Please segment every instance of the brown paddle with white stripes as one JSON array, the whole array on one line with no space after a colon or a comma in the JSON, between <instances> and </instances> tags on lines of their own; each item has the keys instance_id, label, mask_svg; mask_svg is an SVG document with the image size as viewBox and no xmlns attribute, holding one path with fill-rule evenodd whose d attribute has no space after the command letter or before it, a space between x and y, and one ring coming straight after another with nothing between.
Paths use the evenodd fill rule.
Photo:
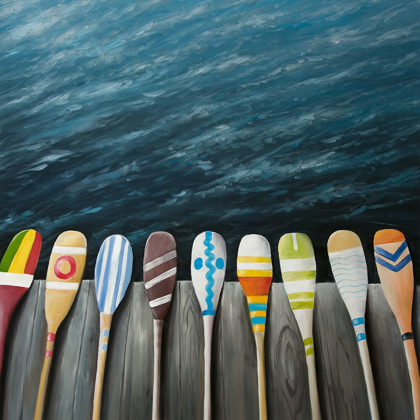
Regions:
<instances>
[{"instance_id":1,"label":"brown paddle with white stripes","mask_svg":"<svg viewBox=\"0 0 420 420\"><path fill-rule=\"evenodd\" d=\"M144 283L150 307L154 317L154 375L152 420L159 420L160 416L159 411L160 389L160 373L161 347L163 323L170 307L175 281L177 269L177 262L176 243L172 235L166 232L154 232L148 238L145 248L143 269L144 273Z\"/></svg>"}]
</instances>

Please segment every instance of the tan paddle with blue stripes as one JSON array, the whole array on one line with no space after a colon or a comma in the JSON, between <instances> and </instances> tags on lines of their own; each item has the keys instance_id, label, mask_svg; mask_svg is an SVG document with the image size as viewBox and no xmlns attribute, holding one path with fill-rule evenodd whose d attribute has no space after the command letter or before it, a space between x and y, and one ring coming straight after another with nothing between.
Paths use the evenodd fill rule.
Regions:
<instances>
[{"instance_id":1,"label":"tan paddle with blue stripes","mask_svg":"<svg viewBox=\"0 0 420 420\"><path fill-rule=\"evenodd\" d=\"M374 382L366 338L365 321L365 315L368 285L368 279L366 261L362 245L359 236L353 232L344 230L333 232L328 241L328 250L329 258L333 274L340 294L348 311L354 327L366 383L367 392L372 420L379 420L379 415Z\"/></svg>"}]
</instances>

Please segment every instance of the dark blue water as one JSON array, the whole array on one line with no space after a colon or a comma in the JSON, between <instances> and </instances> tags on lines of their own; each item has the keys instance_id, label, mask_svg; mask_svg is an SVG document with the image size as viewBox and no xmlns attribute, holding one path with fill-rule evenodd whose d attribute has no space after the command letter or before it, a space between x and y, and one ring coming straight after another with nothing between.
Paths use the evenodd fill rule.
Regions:
<instances>
[{"instance_id":1,"label":"dark blue water","mask_svg":"<svg viewBox=\"0 0 420 420\"><path fill-rule=\"evenodd\" d=\"M371 242L376 229L395 226L403 230L412 245L415 259L420 268L419 187L420 165L420 2L339 0L329 1L130 1L39 1L17 2L5 0L0 9L1 206L1 252L16 232L30 226L42 232L45 244L36 277L44 277L51 245L62 230L75 229L85 232L90 250L87 277L92 277L94 262L101 242L110 234L123 233L132 243L137 262L135 280L140 278L144 244L151 231L166 230L174 234L180 250L180 278L189 278L190 250L194 236L204 230L213 229L225 237L228 247L228 278L235 278L235 258L240 237L250 232L264 234L270 239L274 255L280 234L300 230L310 235L316 247L320 281L330 278L325 249L327 238L335 229L350 228L357 232L365 243L372 281L376 281Z\"/></svg>"}]
</instances>

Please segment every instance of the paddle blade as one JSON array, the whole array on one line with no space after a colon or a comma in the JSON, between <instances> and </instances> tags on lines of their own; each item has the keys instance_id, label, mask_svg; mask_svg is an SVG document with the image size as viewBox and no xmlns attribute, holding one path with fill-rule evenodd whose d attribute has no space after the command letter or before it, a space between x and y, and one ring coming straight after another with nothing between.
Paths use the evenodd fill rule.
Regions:
<instances>
[{"instance_id":1,"label":"paddle blade","mask_svg":"<svg viewBox=\"0 0 420 420\"><path fill-rule=\"evenodd\" d=\"M0 285L5 285L23 287L27 288L30 287L37 264L42 244L42 238L40 234L34 230L25 230L19 233L13 238L2 259L0 265Z\"/></svg>"},{"instance_id":2,"label":"paddle blade","mask_svg":"<svg viewBox=\"0 0 420 420\"><path fill-rule=\"evenodd\" d=\"M151 310L155 319L159 319L163 320L166 316L170 306L177 272L177 263L176 242L172 235L166 232L154 232L149 237L146 243L145 249L143 270L144 274L144 283Z\"/></svg>"},{"instance_id":3,"label":"paddle blade","mask_svg":"<svg viewBox=\"0 0 420 420\"><path fill-rule=\"evenodd\" d=\"M400 231L392 229L379 230L374 237L374 246L376 265L385 296L390 306L396 317L402 332L411 331L411 317L414 287L413 265L408 247L404 235Z\"/></svg>"},{"instance_id":4,"label":"paddle blade","mask_svg":"<svg viewBox=\"0 0 420 420\"><path fill-rule=\"evenodd\" d=\"M368 282L367 269L365 257L360 238L354 232L342 230L334 232L329 238L327 247L332 270L338 289L352 319L353 320L364 317L366 305Z\"/></svg>"},{"instance_id":5,"label":"paddle blade","mask_svg":"<svg viewBox=\"0 0 420 420\"><path fill-rule=\"evenodd\" d=\"M313 246L309 237L302 233L290 233L282 236L279 241L278 248L281 269L284 285L292 310L302 310L309 309L312 311L314 307L315 286L316 276L316 264Z\"/></svg>"},{"instance_id":6,"label":"paddle blade","mask_svg":"<svg viewBox=\"0 0 420 420\"><path fill-rule=\"evenodd\" d=\"M59 235L53 247L48 266L46 283L45 306L46 317L49 327L49 332L54 332L58 327L67 314L74 300L82 278L86 260L87 246L87 242L85 237L82 233L74 231L66 231Z\"/></svg>"},{"instance_id":7,"label":"paddle blade","mask_svg":"<svg viewBox=\"0 0 420 420\"><path fill-rule=\"evenodd\" d=\"M315 294L316 268L316 264L314 251L312 243L309 237L302 233L290 233L282 236L279 241L278 248L280 264L284 286L291 308L293 311L304 342L306 355L309 356L314 354L313 339L312 335L313 325L313 313Z\"/></svg>"},{"instance_id":8,"label":"paddle blade","mask_svg":"<svg viewBox=\"0 0 420 420\"><path fill-rule=\"evenodd\" d=\"M215 315L225 275L226 263L226 247L225 242L222 236L214 232L206 231L197 236L194 241L192 249L191 272L193 286L202 311L202 315Z\"/></svg>"},{"instance_id":9,"label":"paddle blade","mask_svg":"<svg viewBox=\"0 0 420 420\"><path fill-rule=\"evenodd\" d=\"M42 244L42 238L40 233L32 229L26 230L19 233L13 238L6 251L0 263L0 272L9 272L19 274L34 274L37 264Z\"/></svg>"},{"instance_id":10,"label":"paddle blade","mask_svg":"<svg viewBox=\"0 0 420 420\"><path fill-rule=\"evenodd\" d=\"M260 235L252 234L243 237L239 245L237 260L237 275L241 285L247 298L250 315L254 333L257 332L265 332L266 316L269 290L272 282L272 269L271 250L270 245L266 238Z\"/></svg>"},{"instance_id":11,"label":"paddle blade","mask_svg":"<svg viewBox=\"0 0 420 420\"><path fill-rule=\"evenodd\" d=\"M133 255L131 246L129 242L124 236L118 235L113 235L105 239L102 244L96 261L95 270L95 288L99 311L106 314L113 314L116 309L124 297L131 279L133 260Z\"/></svg>"}]
</instances>

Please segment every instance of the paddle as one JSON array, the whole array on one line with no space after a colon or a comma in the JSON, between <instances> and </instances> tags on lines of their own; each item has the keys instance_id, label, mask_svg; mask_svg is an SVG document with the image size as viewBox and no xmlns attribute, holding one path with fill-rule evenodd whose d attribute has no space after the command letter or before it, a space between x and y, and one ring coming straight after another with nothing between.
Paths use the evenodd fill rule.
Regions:
<instances>
[{"instance_id":1,"label":"paddle","mask_svg":"<svg viewBox=\"0 0 420 420\"><path fill-rule=\"evenodd\" d=\"M260 235L252 234L243 237L239 245L237 261L237 276L247 298L248 306L257 349L258 394L259 398L259 420L267 420L266 388L265 377L265 365L264 344L266 319L269 290L272 282L272 270L271 251L269 243L266 238Z\"/></svg>"},{"instance_id":2,"label":"paddle","mask_svg":"<svg viewBox=\"0 0 420 420\"><path fill-rule=\"evenodd\" d=\"M407 359L412 388L415 419L420 420L420 382L418 365L413 338L412 327L412 307L414 287L413 265L410 253L404 236L400 231L392 229L379 230L374 237L374 247L376 264L383 291L390 307L396 318L400 329Z\"/></svg>"},{"instance_id":3,"label":"paddle","mask_svg":"<svg viewBox=\"0 0 420 420\"><path fill-rule=\"evenodd\" d=\"M130 282L132 273L133 255L131 246L129 242L124 236L118 235L113 235L105 239L102 244L96 261L95 270L95 288L99 311L100 311L100 334L98 350L97 368L95 384L93 411L93 420L99 420L100 418L102 392L106 360L109 336L113 313L117 308L124 297L128 286Z\"/></svg>"},{"instance_id":4,"label":"paddle","mask_svg":"<svg viewBox=\"0 0 420 420\"><path fill-rule=\"evenodd\" d=\"M312 420L320 420L321 416L317 386L313 336L313 313L315 294L316 265L314 251L311 241L307 235L300 233L290 233L282 236L279 241L278 248L281 269L284 286L291 308L295 316L303 341L305 347L308 372L309 386L312 416Z\"/></svg>"},{"instance_id":5,"label":"paddle","mask_svg":"<svg viewBox=\"0 0 420 420\"><path fill-rule=\"evenodd\" d=\"M66 231L59 235L55 243L50 257L46 280L45 303L45 313L48 326L46 350L37 399L34 420L41 420L43 415L44 405L49 373L51 365L52 359L55 336L58 328L68 313L75 299L81 280L86 260L87 244L86 239L82 233L74 231Z\"/></svg>"},{"instance_id":6,"label":"paddle","mask_svg":"<svg viewBox=\"0 0 420 420\"><path fill-rule=\"evenodd\" d=\"M151 310L154 317L154 375L152 420L159 420L160 416L159 410L160 390L160 368L161 352L162 332L164 320L170 307L175 281L177 269L177 262L176 243L172 235L166 232L154 232L149 237L146 243L145 249L143 270L144 274L144 283Z\"/></svg>"},{"instance_id":7,"label":"paddle","mask_svg":"<svg viewBox=\"0 0 420 420\"><path fill-rule=\"evenodd\" d=\"M0 377L2 369L4 349L6 337L10 319L17 305L32 284L33 280L33 275L37 265L42 243L42 239L41 234L31 229L20 232L13 238L2 259L0 265Z\"/></svg>"},{"instance_id":8,"label":"paddle","mask_svg":"<svg viewBox=\"0 0 420 420\"><path fill-rule=\"evenodd\" d=\"M379 419L379 416L374 383L366 338L365 323L365 314L368 284L367 268L364 253L360 239L354 232L342 230L336 232L331 235L328 241L328 250L329 258L332 270L338 289L350 315L355 331L362 363L365 379L371 415L372 419Z\"/></svg>"},{"instance_id":9,"label":"paddle","mask_svg":"<svg viewBox=\"0 0 420 420\"><path fill-rule=\"evenodd\" d=\"M204 335L205 386L204 403L204 420L211 420L211 346L213 325L219 299L224 280L226 264L226 247L222 236L214 232L206 231L197 236L193 242L191 266L192 283L203 315Z\"/></svg>"}]
</instances>

